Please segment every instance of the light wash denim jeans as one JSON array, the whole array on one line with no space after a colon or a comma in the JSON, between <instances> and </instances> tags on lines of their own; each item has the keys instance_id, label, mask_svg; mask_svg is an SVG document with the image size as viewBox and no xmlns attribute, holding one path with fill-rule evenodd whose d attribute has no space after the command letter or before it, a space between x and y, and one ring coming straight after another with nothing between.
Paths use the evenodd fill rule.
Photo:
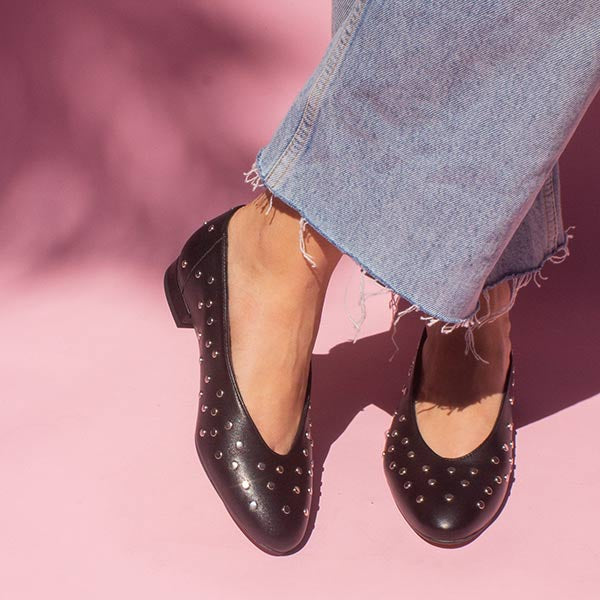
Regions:
<instances>
[{"instance_id":1,"label":"light wash denim jeans","mask_svg":"<svg viewBox=\"0 0 600 600\"><path fill-rule=\"evenodd\" d=\"M307 223L354 260L385 287L412 304L397 317L413 310L422 311L429 325L442 320L445 332L464 325L472 351L472 329L499 314L475 317L481 307L478 296L504 280L511 282L511 301L501 312L510 309L520 288L533 279L537 284L545 261L561 262L568 254L567 242L572 235L563 229L559 189L558 159L600 85L600 0L333 0L332 38L323 57L267 145L260 150L245 180L279 198L300 213L302 229Z\"/></svg>"}]
</instances>

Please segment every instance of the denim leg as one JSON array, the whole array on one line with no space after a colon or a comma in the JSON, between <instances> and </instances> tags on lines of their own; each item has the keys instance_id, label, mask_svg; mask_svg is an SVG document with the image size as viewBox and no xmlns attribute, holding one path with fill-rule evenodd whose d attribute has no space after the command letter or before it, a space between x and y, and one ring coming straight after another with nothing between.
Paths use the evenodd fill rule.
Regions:
<instances>
[{"instance_id":1,"label":"denim leg","mask_svg":"<svg viewBox=\"0 0 600 600\"><path fill-rule=\"evenodd\" d=\"M386 287L424 313L428 324L442 320L448 331L458 326L470 328L481 324L479 295L501 280L510 278L514 291L537 276L544 261L558 262L566 256L568 235L562 228L558 187L558 159L600 86L600 4L595 0L520 1L468 0L336 0L333 6L332 40L319 64L298 95L269 143L260 150L246 180L262 185L301 214L301 226L308 223Z\"/></svg>"}]
</instances>

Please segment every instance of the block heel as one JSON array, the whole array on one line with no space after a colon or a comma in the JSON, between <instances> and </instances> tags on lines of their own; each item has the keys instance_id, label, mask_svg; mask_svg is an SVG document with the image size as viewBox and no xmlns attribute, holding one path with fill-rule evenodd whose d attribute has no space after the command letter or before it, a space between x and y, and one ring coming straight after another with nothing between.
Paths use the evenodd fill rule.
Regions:
<instances>
[{"instance_id":1,"label":"block heel","mask_svg":"<svg viewBox=\"0 0 600 600\"><path fill-rule=\"evenodd\" d=\"M177 327L182 328L193 328L190 314L186 306L180 289L177 280L177 259L167 269L164 276L164 287L165 293L170 310Z\"/></svg>"}]
</instances>

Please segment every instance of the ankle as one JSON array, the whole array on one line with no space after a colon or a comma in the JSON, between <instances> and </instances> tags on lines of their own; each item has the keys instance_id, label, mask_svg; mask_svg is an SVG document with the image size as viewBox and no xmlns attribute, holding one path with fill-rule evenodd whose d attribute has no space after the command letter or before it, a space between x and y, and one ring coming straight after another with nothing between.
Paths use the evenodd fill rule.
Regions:
<instances>
[{"instance_id":1,"label":"ankle","mask_svg":"<svg viewBox=\"0 0 600 600\"><path fill-rule=\"evenodd\" d=\"M231 225L241 257L254 269L257 275L268 273L272 276L283 276L300 281L324 283L328 281L342 255L339 250L307 225L301 233L300 217L297 213L274 196L271 208L266 196L262 194L238 211L232 219ZM305 251L315 263L314 268L302 253L300 243L301 235L304 242Z\"/></svg>"}]
</instances>

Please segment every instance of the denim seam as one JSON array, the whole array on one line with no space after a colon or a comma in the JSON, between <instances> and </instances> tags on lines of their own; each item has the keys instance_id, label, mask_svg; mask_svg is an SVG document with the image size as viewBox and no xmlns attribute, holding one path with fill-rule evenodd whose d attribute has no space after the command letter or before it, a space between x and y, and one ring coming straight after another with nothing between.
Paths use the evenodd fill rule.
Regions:
<instances>
[{"instance_id":1,"label":"denim seam","mask_svg":"<svg viewBox=\"0 0 600 600\"><path fill-rule=\"evenodd\" d=\"M299 124L290 139L286 147L269 170L263 181L267 180L274 186L283 182L285 176L295 161L300 155L314 127L322 100L334 75L344 56L357 30L369 0L357 0L352 12L347 16L347 22L331 55L323 67L322 71L309 92Z\"/></svg>"},{"instance_id":2,"label":"denim seam","mask_svg":"<svg viewBox=\"0 0 600 600\"><path fill-rule=\"evenodd\" d=\"M556 246L558 239L558 219L555 206L557 200L554 185L554 171L552 170L544 188L546 217L548 229L547 233L548 237L547 242L547 247L551 247Z\"/></svg>"}]
</instances>

